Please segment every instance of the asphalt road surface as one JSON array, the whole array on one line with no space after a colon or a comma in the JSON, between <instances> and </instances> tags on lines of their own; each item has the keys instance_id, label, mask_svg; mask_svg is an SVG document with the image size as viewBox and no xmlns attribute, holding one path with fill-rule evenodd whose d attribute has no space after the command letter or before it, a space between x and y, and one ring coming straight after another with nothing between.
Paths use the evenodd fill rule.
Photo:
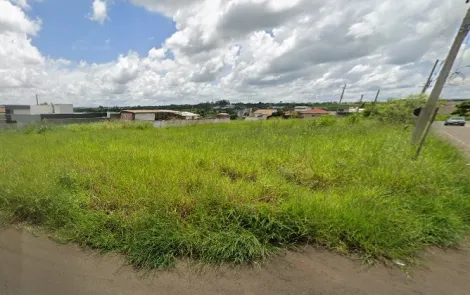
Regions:
<instances>
[{"instance_id":1,"label":"asphalt road surface","mask_svg":"<svg viewBox=\"0 0 470 295\"><path fill-rule=\"evenodd\" d=\"M24 229L11 229L0 230L0 295L33 295L65 294L69 295L112 294L127 294L131 295L152 294L333 294L470 294L470 248L468 242L463 243L460 250L443 250L431 248L422 254L422 266L413 268L410 276L396 268L379 264L372 267L366 267L356 260L308 247L302 252L289 252L282 256L271 259L266 265L251 267L220 267L216 268L206 267L202 269L182 262L175 270L158 272L148 274L136 273L131 267L123 266L122 257L109 255L102 256L90 251L85 251L73 245L58 245L46 238L34 236ZM446 127L436 124L438 132L459 144L470 152L470 127Z\"/></svg>"},{"instance_id":2,"label":"asphalt road surface","mask_svg":"<svg viewBox=\"0 0 470 295\"><path fill-rule=\"evenodd\" d=\"M439 133L446 137L470 153L470 122L467 122L466 126L462 127L463 126L444 126L442 122L436 122L434 125Z\"/></svg>"}]
</instances>

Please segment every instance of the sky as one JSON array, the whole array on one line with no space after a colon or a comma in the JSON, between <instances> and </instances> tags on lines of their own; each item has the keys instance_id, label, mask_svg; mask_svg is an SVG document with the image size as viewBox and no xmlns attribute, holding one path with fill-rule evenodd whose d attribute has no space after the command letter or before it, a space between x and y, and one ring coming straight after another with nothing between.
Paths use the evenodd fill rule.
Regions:
<instances>
[{"instance_id":1,"label":"sky","mask_svg":"<svg viewBox=\"0 0 470 295\"><path fill-rule=\"evenodd\" d=\"M346 83L345 101L357 101L363 93L365 100L373 100L377 89L381 89L381 100L420 92L436 59L444 60L468 6L464 0L354 0L120 0L0 0L0 104L34 104L36 94L41 102L72 103L76 106L155 105L204 102L225 99L235 102L302 102L337 101ZM451 76L442 95L447 98L470 98L470 52L467 48L468 38L462 46Z\"/></svg>"}]
</instances>

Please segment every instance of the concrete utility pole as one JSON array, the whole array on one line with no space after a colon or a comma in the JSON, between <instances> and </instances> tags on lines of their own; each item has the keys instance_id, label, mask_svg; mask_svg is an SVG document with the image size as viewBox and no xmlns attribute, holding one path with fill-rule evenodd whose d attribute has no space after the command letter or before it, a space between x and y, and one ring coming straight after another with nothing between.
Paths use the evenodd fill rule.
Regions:
<instances>
[{"instance_id":1,"label":"concrete utility pole","mask_svg":"<svg viewBox=\"0 0 470 295\"><path fill-rule=\"evenodd\" d=\"M381 91L380 88L378 90L374 101L374 105L377 103L380 92Z\"/></svg>"},{"instance_id":2,"label":"concrete utility pole","mask_svg":"<svg viewBox=\"0 0 470 295\"><path fill-rule=\"evenodd\" d=\"M364 95L365 94L361 94L361 96L358 107L357 108L357 113L359 113L359 110L361 107Z\"/></svg>"},{"instance_id":3,"label":"concrete utility pole","mask_svg":"<svg viewBox=\"0 0 470 295\"><path fill-rule=\"evenodd\" d=\"M425 107L423 107L412 135L411 142L414 145L418 143L423 135L426 127L432 116L444 85L448 77L460 48L470 29L470 7L465 16L446 59L442 69L430 95Z\"/></svg>"},{"instance_id":4,"label":"concrete utility pole","mask_svg":"<svg viewBox=\"0 0 470 295\"><path fill-rule=\"evenodd\" d=\"M430 87L431 83L432 77L437 66L439 62L439 59L437 59L428 78L426 83L425 84L421 93L424 94L425 94L428 88Z\"/></svg>"},{"instance_id":5,"label":"concrete utility pole","mask_svg":"<svg viewBox=\"0 0 470 295\"><path fill-rule=\"evenodd\" d=\"M345 90L346 90L347 84L345 84L343 88L342 92L338 105L337 110L336 112L338 113L340 106L344 96Z\"/></svg>"},{"instance_id":6,"label":"concrete utility pole","mask_svg":"<svg viewBox=\"0 0 470 295\"><path fill-rule=\"evenodd\" d=\"M418 148L415 154L414 159L415 160L417 160L420 154L423 147L428 134L435 119L439 110L439 108L436 108L433 113L433 115L430 122L429 123L426 128L424 134L419 143Z\"/></svg>"},{"instance_id":7,"label":"concrete utility pole","mask_svg":"<svg viewBox=\"0 0 470 295\"><path fill-rule=\"evenodd\" d=\"M379 97L380 92L380 90L381 92L380 87L377 92L376 96L372 105L372 111L374 111Z\"/></svg>"},{"instance_id":8,"label":"concrete utility pole","mask_svg":"<svg viewBox=\"0 0 470 295\"><path fill-rule=\"evenodd\" d=\"M38 95L36 93L36 104L39 105L38 100Z\"/></svg>"}]
</instances>

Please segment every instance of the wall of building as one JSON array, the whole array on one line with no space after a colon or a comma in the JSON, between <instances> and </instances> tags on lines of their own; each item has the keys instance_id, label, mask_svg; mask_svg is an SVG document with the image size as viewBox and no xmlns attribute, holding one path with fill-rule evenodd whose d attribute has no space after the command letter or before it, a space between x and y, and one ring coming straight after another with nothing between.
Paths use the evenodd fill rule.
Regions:
<instances>
[{"instance_id":1,"label":"wall of building","mask_svg":"<svg viewBox=\"0 0 470 295\"><path fill-rule=\"evenodd\" d=\"M30 113L31 115L48 114L53 114L54 112L54 110L52 106L50 105L31 105L30 108Z\"/></svg>"},{"instance_id":2,"label":"wall of building","mask_svg":"<svg viewBox=\"0 0 470 295\"><path fill-rule=\"evenodd\" d=\"M162 120L154 121L153 126L156 128L168 127L177 126L186 126L191 125L208 124L229 123L231 119L201 119L197 120Z\"/></svg>"},{"instance_id":3,"label":"wall of building","mask_svg":"<svg viewBox=\"0 0 470 295\"><path fill-rule=\"evenodd\" d=\"M135 120L146 121L155 121L155 113L135 113Z\"/></svg>"},{"instance_id":4,"label":"wall of building","mask_svg":"<svg viewBox=\"0 0 470 295\"><path fill-rule=\"evenodd\" d=\"M12 112L12 114L23 115L27 115L31 114L29 109L13 109Z\"/></svg>"},{"instance_id":5,"label":"wall of building","mask_svg":"<svg viewBox=\"0 0 470 295\"><path fill-rule=\"evenodd\" d=\"M134 114L132 113L121 113L120 118L122 119L120 120L125 120L130 121L134 120Z\"/></svg>"},{"instance_id":6,"label":"wall of building","mask_svg":"<svg viewBox=\"0 0 470 295\"><path fill-rule=\"evenodd\" d=\"M58 119L49 119L41 121L27 121L25 120L21 121L17 121L17 123L4 123L0 122L0 130L9 129L22 128L26 127L31 124L52 125L58 125L77 124L81 124L98 122L102 122L107 120L107 118L60 118ZM37 115L28 115L28 117L33 117L37 118L41 116ZM26 115L15 115L17 116L24 116Z\"/></svg>"},{"instance_id":7,"label":"wall of building","mask_svg":"<svg viewBox=\"0 0 470 295\"><path fill-rule=\"evenodd\" d=\"M11 120L14 121L15 121L20 124L26 124L37 123L41 122L41 116L39 115L28 115L30 114L25 115L13 114L11 116Z\"/></svg>"},{"instance_id":8,"label":"wall of building","mask_svg":"<svg viewBox=\"0 0 470 295\"><path fill-rule=\"evenodd\" d=\"M54 113L59 114L73 114L74 112L73 108L73 104L55 104L53 105L54 109Z\"/></svg>"},{"instance_id":9,"label":"wall of building","mask_svg":"<svg viewBox=\"0 0 470 295\"><path fill-rule=\"evenodd\" d=\"M50 125L60 125L75 124L79 124L90 123L107 121L109 119L105 118L102 118L98 117L96 118L66 118L50 119L46 119L42 121L43 124Z\"/></svg>"}]
</instances>

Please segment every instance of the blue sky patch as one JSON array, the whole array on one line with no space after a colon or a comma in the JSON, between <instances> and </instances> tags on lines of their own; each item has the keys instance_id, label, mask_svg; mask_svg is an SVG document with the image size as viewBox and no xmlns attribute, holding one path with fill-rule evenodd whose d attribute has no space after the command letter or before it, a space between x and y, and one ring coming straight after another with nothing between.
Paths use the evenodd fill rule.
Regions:
<instances>
[{"instance_id":1,"label":"blue sky patch","mask_svg":"<svg viewBox=\"0 0 470 295\"><path fill-rule=\"evenodd\" d=\"M133 5L126 1L118 0L113 3L108 3L108 19L102 24L88 18L92 12L92 0L85 1L79 0L47 0L40 2L31 2L32 9L27 11L31 18L40 18L43 22L41 31L33 39L33 44L45 55L54 58L64 58L74 61L85 60L90 63L100 63L115 60L119 54L125 54L130 50L136 51L140 56L145 56L152 47L160 47L162 43L176 31L173 20L157 13L148 12L144 8Z\"/></svg>"}]
</instances>

